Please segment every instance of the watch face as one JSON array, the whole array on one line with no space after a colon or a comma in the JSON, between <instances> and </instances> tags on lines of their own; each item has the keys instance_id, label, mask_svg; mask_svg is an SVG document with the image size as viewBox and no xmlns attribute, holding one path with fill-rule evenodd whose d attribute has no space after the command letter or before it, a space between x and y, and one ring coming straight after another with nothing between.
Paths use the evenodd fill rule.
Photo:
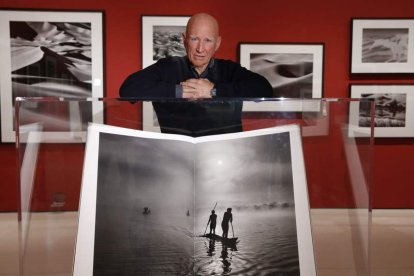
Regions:
<instances>
[{"instance_id":1,"label":"watch face","mask_svg":"<svg viewBox=\"0 0 414 276\"><path fill-rule=\"evenodd\" d=\"M216 96L217 92L216 88L215 88L211 89L210 93L211 91L211 96L214 97Z\"/></svg>"}]
</instances>

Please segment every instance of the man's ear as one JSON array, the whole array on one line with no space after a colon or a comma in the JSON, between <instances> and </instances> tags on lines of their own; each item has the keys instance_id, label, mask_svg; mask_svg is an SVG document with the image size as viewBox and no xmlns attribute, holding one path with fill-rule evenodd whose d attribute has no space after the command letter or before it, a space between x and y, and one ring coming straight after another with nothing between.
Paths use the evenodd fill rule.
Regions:
<instances>
[{"instance_id":1,"label":"man's ear","mask_svg":"<svg viewBox=\"0 0 414 276\"><path fill-rule=\"evenodd\" d=\"M182 33L182 38L184 46L187 47L186 44L186 33Z\"/></svg>"},{"instance_id":2,"label":"man's ear","mask_svg":"<svg viewBox=\"0 0 414 276\"><path fill-rule=\"evenodd\" d=\"M219 48L221 44L221 36L218 36L216 44L215 50L216 52Z\"/></svg>"}]
</instances>

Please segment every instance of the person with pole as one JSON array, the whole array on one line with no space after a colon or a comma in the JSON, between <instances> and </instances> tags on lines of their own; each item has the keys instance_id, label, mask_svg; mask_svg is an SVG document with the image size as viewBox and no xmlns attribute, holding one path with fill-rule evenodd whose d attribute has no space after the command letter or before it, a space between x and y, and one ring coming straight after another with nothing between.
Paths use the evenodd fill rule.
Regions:
<instances>
[{"instance_id":1,"label":"person with pole","mask_svg":"<svg viewBox=\"0 0 414 276\"><path fill-rule=\"evenodd\" d=\"M216 215L214 210L212 210L207 225L210 223L210 234L215 234L216 223L217 219L217 215Z\"/></svg>"},{"instance_id":2,"label":"person with pole","mask_svg":"<svg viewBox=\"0 0 414 276\"><path fill-rule=\"evenodd\" d=\"M227 208L227 211L224 213L223 218L221 225L223 232L222 237L224 238L228 238L229 222L232 223L233 219L232 213L232 208Z\"/></svg>"},{"instance_id":3,"label":"person with pole","mask_svg":"<svg viewBox=\"0 0 414 276\"><path fill-rule=\"evenodd\" d=\"M215 209L217 205L217 202L216 202L210 216L203 235L205 235L207 228L210 222L210 234L211 234L213 230L214 235L215 233L215 229L216 225L217 215L215 213Z\"/></svg>"}]
</instances>

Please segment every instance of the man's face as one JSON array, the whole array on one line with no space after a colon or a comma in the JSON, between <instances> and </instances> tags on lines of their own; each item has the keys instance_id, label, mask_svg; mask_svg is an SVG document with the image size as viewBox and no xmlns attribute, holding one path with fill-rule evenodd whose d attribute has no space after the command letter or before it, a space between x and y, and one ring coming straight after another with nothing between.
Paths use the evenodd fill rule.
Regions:
<instances>
[{"instance_id":1,"label":"man's face","mask_svg":"<svg viewBox=\"0 0 414 276\"><path fill-rule=\"evenodd\" d=\"M185 34L183 34L184 42L189 60L196 69L198 73L202 73L206 68L214 54L219 47L221 42L221 39L218 34L218 30L209 22L200 20L195 22L190 26Z\"/></svg>"}]
</instances>

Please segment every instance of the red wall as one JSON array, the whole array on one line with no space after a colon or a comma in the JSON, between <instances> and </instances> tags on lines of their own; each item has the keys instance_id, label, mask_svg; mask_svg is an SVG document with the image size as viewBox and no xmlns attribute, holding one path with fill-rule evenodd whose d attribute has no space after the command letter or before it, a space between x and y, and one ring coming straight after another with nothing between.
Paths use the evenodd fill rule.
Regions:
<instances>
[{"instance_id":1,"label":"red wall","mask_svg":"<svg viewBox=\"0 0 414 276\"><path fill-rule=\"evenodd\" d=\"M350 83L374 82L379 83L414 83L413 76L394 76L380 79L374 77L354 78L349 75L350 45L350 21L352 17L414 17L414 1L410 0L352 0L344 1L326 0L304 1L248 0L210 0L206 1L176 0L143 1L121 0L116 1L106 0L77 0L67 1L45 0L40 1L24 0L0 0L0 7L58 9L104 10L105 14L105 35L106 97L117 97L120 84L127 75L141 67L140 16L144 14L161 15L188 15L202 11L213 14L221 24L222 45L217 54L218 57L237 60L237 46L239 42L325 42L324 79L324 97L348 97L348 88ZM414 208L413 192L414 188L409 172L413 169L414 143L412 139L391 139L377 139L374 153L376 170L374 176L373 203L376 208ZM0 192L0 210L11 210L15 208L16 181L14 149L14 145L3 143L0 147L0 173L1 177ZM140 112L137 108L135 115L139 116Z\"/></svg>"}]
</instances>

